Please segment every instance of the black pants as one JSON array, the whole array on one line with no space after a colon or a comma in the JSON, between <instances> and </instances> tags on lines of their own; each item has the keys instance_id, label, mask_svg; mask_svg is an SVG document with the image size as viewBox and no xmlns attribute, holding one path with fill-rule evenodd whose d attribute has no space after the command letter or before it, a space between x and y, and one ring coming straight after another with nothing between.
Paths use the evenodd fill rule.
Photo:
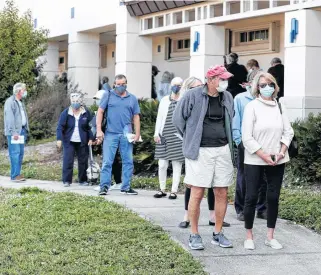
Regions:
<instances>
[{"instance_id":1,"label":"black pants","mask_svg":"<svg viewBox=\"0 0 321 275\"><path fill-rule=\"evenodd\" d=\"M267 180L267 228L275 228L276 220L277 220L279 203L280 192L282 184L284 173L285 168L285 164L278 165L274 166L267 166L249 165L245 164L246 193L245 198L245 206L244 210L245 224L245 229L252 229L254 220L255 213L255 209L258 198L258 192L260 184L265 173Z\"/></svg>"},{"instance_id":2,"label":"black pants","mask_svg":"<svg viewBox=\"0 0 321 275\"><path fill-rule=\"evenodd\" d=\"M89 151L87 144L82 146L80 142L65 142L63 145L63 175L62 179L64 183L65 182L72 183L73 171L74 159L75 153L76 153L78 161L78 180L81 184L82 183L87 181L87 176L86 171L88 167L88 163Z\"/></svg>"},{"instance_id":3,"label":"black pants","mask_svg":"<svg viewBox=\"0 0 321 275\"><path fill-rule=\"evenodd\" d=\"M122 182L121 173L122 175L122 167L120 161L120 154L118 149L112 166L112 172L114 179L117 185L118 184Z\"/></svg>"},{"instance_id":4,"label":"black pants","mask_svg":"<svg viewBox=\"0 0 321 275\"><path fill-rule=\"evenodd\" d=\"M244 172L244 147L242 143L238 146L237 167L237 177L235 195L235 204L234 202L236 213L239 214L244 212L244 208L246 189L246 184ZM266 176L264 175L260 184L257 204L256 209L258 213L261 213L266 211L266 195L267 185Z\"/></svg>"},{"instance_id":5,"label":"black pants","mask_svg":"<svg viewBox=\"0 0 321 275\"><path fill-rule=\"evenodd\" d=\"M208 205L209 210L212 211L214 210L215 199L214 192L213 188L208 188L208 193L207 197ZM191 188L187 187L186 186L185 193L185 208L186 212L188 209L188 205L190 200L191 192Z\"/></svg>"}]
</instances>

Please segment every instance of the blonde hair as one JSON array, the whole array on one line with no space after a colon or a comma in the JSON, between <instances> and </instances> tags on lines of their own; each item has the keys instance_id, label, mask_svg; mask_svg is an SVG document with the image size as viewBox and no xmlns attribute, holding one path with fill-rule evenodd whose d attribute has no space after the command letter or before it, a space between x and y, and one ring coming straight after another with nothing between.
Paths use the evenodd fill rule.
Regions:
<instances>
[{"instance_id":1,"label":"blonde hair","mask_svg":"<svg viewBox=\"0 0 321 275\"><path fill-rule=\"evenodd\" d=\"M195 83L196 82L198 81L203 84L203 82L199 79L195 77L190 77L186 79L185 80L182 85L180 92L180 99L183 96L186 91L190 90Z\"/></svg>"},{"instance_id":2,"label":"blonde hair","mask_svg":"<svg viewBox=\"0 0 321 275\"><path fill-rule=\"evenodd\" d=\"M253 80L252 85L252 94L254 98L256 98L258 97L260 93L259 88L259 82L261 78L265 78L268 83L274 83L275 87L275 90L272 96L274 98L276 98L278 94L279 90L279 86L277 84L276 80L272 75L268 73L261 72L257 74Z\"/></svg>"}]
</instances>

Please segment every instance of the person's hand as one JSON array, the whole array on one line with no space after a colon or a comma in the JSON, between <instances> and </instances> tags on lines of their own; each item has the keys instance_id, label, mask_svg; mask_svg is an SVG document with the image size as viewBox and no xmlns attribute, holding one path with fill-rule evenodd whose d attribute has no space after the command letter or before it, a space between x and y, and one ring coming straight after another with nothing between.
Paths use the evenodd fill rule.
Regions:
<instances>
[{"instance_id":1,"label":"person's hand","mask_svg":"<svg viewBox=\"0 0 321 275\"><path fill-rule=\"evenodd\" d=\"M159 136L155 136L154 139L155 143L159 144L160 142L161 141Z\"/></svg>"},{"instance_id":2,"label":"person's hand","mask_svg":"<svg viewBox=\"0 0 321 275\"><path fill-rule=\"evenodd\" d=\"M62 141L60 140L58 140L56 144L58 152L60 152L62 148Z\"/></svg>"},{"instance_id":3,"label":"person's hand","mask_svg":"<svg viewBox=\"0 0 321 275\"><path fill-rule=\"evenodd\" d=\"M91 140L89 140L88 145L91 146L93 145L93 141Z\"/></svg>"},{"instance_id":4,"label":"person's hand","mask_svg":"<svg viewBox=\"0 0 321 275\"><path fill-rule=\"evenodd\" d=\"M275 164L276 164L285 157L285 156L286 155L281 152L275 155Z\"/></svg>"},{"instance_id":5,"label":"person's hand","mask_svg":"<svg viewBox=\"0 0 321 275\"><path fill-rule=\"evenodd\" d=\"M138 141L139 141L140 137L140 134L136 134L133 140L134 143Z\"/></svg>"},{"instance_id":6,"label":"person's hand","mask_svg":"<svg viewBox=\"0 0 321 275\"><path fill-rule=\"evenodd\" d=\"M103 140L104 139L104 135L103 131L99 130L101 131L97 131L97 135L96 133L97 139Z\"/></svg>"},{"instance_id":7,"label":"person's hand","mask_svg":"<svg viewBox=\"0 0 321 275\"><path fill-rule=\"evenodd\" d=\"M269 154L264 153L260 155L261 159L265 161L268 165L273 166L275 165L275 163L272 159L271 155Z\"/></svg>"},{"instance_id":8,"label":"person's hand","mask_svg":"<svg viewBox=\"0 0 321 275\"><path fill-rule=\"evenodd\" d=\"M18 140L19 139L19 135L15 135L13 136L14 140Z\"/></svg>"}]
</instances>

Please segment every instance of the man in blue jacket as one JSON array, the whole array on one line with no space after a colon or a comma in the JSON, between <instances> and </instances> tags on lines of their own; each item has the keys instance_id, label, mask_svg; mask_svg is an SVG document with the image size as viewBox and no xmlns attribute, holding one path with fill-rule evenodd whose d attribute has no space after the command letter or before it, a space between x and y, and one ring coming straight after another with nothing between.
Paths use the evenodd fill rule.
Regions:
<instances>
[{"instance_id":1,"label":"man in blue jacket","mask_svg":"<svg viewBox=\"0 0 321 275\"><path fill-rule=\"evenodd\" d=\"M237 151L238 155L237 160L237 180L235 196L235 208L237 215L237 219L244 222L244 214L243 212L244 208L244 204L246 189L246 185L244 173L244 147L242 141L242 123L245 106L254 99L251 93L251 85L246 86L247 91L239 94L234 98L234 104L235 114L233 120L233 139L237 147ZM259 218L266 219L266 190L267 184L265 180L261 184L259 192L259 197L257 205L257 217Z\"/></svg>"}]
</instances>

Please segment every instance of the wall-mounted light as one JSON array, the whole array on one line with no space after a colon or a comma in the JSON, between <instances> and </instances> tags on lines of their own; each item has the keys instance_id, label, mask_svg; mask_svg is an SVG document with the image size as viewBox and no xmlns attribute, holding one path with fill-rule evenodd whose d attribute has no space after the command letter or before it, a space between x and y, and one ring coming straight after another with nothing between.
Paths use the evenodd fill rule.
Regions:
<instances>
[{"instance_id":1,"label":"wall-mounted light","mask_svg":"<svg viewBox=\"0 0 321 275\"><path fill-rule=\"evenodd\" d=\"M290 43L294 43L298 34L298 20L296 18L292 18L291 21L291 26L290 39Z\"/></svg>"},{"instance_id":2,"label":"wall-mounted light","mask_svg":"<svg viewBox=\"0 0 321 275\"><path fill-rule=\"evenodd\" d=\"M196 52L198 49L200 42L200 33L196 31L194 37L193 51Z\"/></svg>"},{"instance_id":3,"label":"wall-mounted light","mask_svg":"<svg viewBox=\"0 0 321 275\"><path fill-rule=\"evenodd\" d=\"M161 45L158 45L157 50L158 53L161 53Z\"/></svg>"}]
</instances>

